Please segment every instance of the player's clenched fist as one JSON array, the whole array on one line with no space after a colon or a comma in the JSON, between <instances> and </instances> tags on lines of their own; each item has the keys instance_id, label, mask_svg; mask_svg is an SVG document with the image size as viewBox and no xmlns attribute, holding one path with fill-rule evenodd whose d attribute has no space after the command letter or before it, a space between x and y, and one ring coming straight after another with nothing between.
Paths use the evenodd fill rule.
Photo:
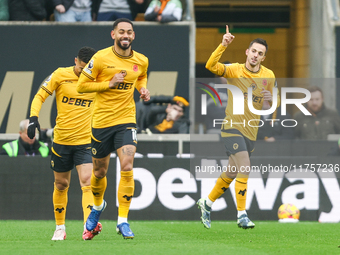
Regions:
<instances>
[{"instance_id":1,"label":"player's clenched fist","mask_svg":"<svg viewBox=\"0 0 340 255\"><path fill-rule=\"evenodd\" d=\"M27 129L27 136L31 139L33 139L35 137L36 127L40 133L40 125L38 121L38 117L36 116L31 116L29 119L29 123Z\"/></svg>"},{"instance_id":2,"label":"player's clenched fist","mask_svg":"<svg viewBox=\"0 0 340 255\"><path fill-rule=\"evenodd\" d=\"M222 45L226 47L232 42L235 37L235 36L230 33L229 34L229 29L227 24L226 27L226 34L223 35L222 44Z\"/></svg>"},{"instance_id":3,"label":"player's clenched fist","mask_svg":"<svg viewBox=\"0 0 340 255\"><path fill-rule=\"evenodd\" d=\"M266 90L263 88L262 87L262 91L259 93L263 94L263 99L267 101L270 101L271 103L272 99L272 95L270 91Z\"/></svg>"},{"instance_id":4,"label":"player's clenched fist","mask_svg":"<svg viewBox=\"0 0 340 255\"><path fill-rule=\"evenodd\" d=\"M124 82L124 77L125 77L124 73L119 73L115 74L113 78L111 80L109 84L109 86L111 89L117 87L119 84L120 83Z\"/></svg>"},{"instance_id":5,"label":"player's clenched fist","mask_svg":"<svg viewBox=\"0 0 340 255\"><path fill-rule=\"evenodd\" d=\"M139 92L140 92L140 98L144 100L145 101L149 101L150 99L150 94L149 90L143 87L142 87Z\"/></svg>"}]
</instances>

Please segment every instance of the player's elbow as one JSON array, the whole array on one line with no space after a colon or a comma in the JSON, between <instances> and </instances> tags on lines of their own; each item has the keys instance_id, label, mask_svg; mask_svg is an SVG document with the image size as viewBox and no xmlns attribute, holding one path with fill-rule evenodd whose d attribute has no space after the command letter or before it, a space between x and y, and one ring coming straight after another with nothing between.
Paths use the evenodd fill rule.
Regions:
<instances>
[{"instance_id":1,"label":"player's elbow","mask_svg":"<svg viewBox=\"0 0 340 255\"><path fill-rule=\"evenodd\" d=\"M205 66L206 68L207 69L211 72L216 73L217 69L216 71L216 66L214 66L210 63L208 62L210 61L208 61Z\"/></svg>"},{"instance_id":2,"label":"player's elbow","mask_svg":"<svg viewBox=\"0 0 340 255\"><path fill-rule=\"evenodd\" d=\"M206 64L206 69L207 69L214 74L219 75L218 72L218 70L216 66L212 66L208 64Z\"/></svg>"},{"instance_id":3,"label":"player's elbow","mask_svg":"<svg viewBox=\"0 0 340 255\"><path fill-rule=\"evenodd\" d=\"M85 92L84 89L84 85L83 87L82 83L78 83L76 87L77 92L80 93L84 93Z\"/></svg>"}]
</instances>

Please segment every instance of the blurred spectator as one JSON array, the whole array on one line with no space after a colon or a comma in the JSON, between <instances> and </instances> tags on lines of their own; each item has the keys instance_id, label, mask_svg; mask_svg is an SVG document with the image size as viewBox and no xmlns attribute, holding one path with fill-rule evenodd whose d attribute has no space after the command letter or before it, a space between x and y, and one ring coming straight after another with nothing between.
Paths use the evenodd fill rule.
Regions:
<instances>
[{"instance_id":1,"label":"blurred spectator","mask_svg":"<svg viewBox=\"0 0 340 255\"><path fill-rule=\"evenodd\" d=\"M340 118L336 110L329 109L325 107L324 102L323 94L321 89L317 87L311 87L308 89L311 93L311 99L307 103L307 109L312 115L307 116L300 112L299 112L293 117L298 123L295 129L295 134L296 138L302 139L315 140L327 140L327 134L340 134Z\"/></svg>"},{"instance_id":2,"label":"blurred spectator","mask_svg":"<svg viewBox=\"0 0 340 255\"><path fill-rule=\"evenodd\" d=\"M8 0L0 0L0 21L5 21L9 20L9 15L8 4Z\"/></svg>"},{"instance_id":3,"label":"blurred spectator","mask_svg":"<svg viewBox=\"0 0 340 255\"><path fill-rule=\"evenodd\" d=\"M46 20L49 21L55 21L54 15L54 11L55 7L53 1L49 0L45 0L45 8L47 13L46 16Z\"/></svg>"},{"instance_id":4,"label":"blurred spectator","mask_svg":"<svg viewBox=\"0 0 340 255\"><path fill-rule=\"evenodd\" d=\"M144 12L145 8L145 0L92 0L93 2L92 8L93 14L93 20L102 21L113 21L119 18L127 18L133 21L136 17L139 12Z\"/></svg>"},{"instance_id":5,"label":"blurred spectator","mask_svg":"<svg viewBox=\"0 0 340 255\"><path fill-rule=\"evenodd\" d=\"M45 0L8 0L9 16L9 20L14 21L41 21L46 20L47 13L45 7Z\"/></svg>"},{"instance_id":6,"label":"blurred spectator","mask_svg":"<svg viewBox=\"0 0 340 255\"><path fill-rule=\"evenodd\" d=\"M158 21L162 23L170 22L175 21L181 21L183 9L180 0L152 0L145 13L144 17L146 21Z\"/></svg>"},{"instance_id":7,"label":"blurred spectator","mask_svg":"<svg viewBox=\"0 0 340 255\"><path fill-rule=\"evenodd\" d=\"M91 9L92 1L90 0L53 0L53 1L55 7L54 11L54 15L55 21L62 22L88 22L92 21L91 13Z\"/></svg>"},{"instance_id":8,"label":"blurred spectator","mask_svg":"<svg viewBox=\"0 0 340 255\"><path fill-rule=\"evenodd\" d=\"M173 97L167 96L154 96L148 102L144 102L144 106L140 110L141 106L137 106L137 124L139 131L144 130L148 133L189 133L189 120L184 117L184 113L185 107L189 106L188 101L182 97L177 96Z\"/></svg>"},{"instance_id":9,"label":"blurred spectator","mask_svg":"<svg viewBox=\"0 0 340 255\"><path fill-rule=\"evenodd\" d=\"M269 115L262 115L260 119L263 121L263 126L259 127L258 131L257 140L264 140L267 142L274 142L278 140L285 140L294 139L294 127L290 127L288 126L294 125L294 123L289 123L284 124L289 127L285 127L281 125L281 121L285 119L291 119L291 115L288 113L284 116L281 115L281 107L278 107L275 112ZM268 101L264 101L263 104L263 110L267 110L271 107ZM258 124L261 125L261 122Z\"/></svg>"},{"instance_id":10,"label":"blurred spectator","mask_svg":"<svg viewBox=\"0 0 340 255\"><path fill-rule=\"evenodd\" d=\"M27 135L27 129L29 122L28 118L20 122L19 137L19 139L13 141L5 144L2 147L1 152L0 150L0 155L7 155L11 157L17 157L18 155L22 155L31 156L40 155L43 157L47 157L49 153L49 148L42 142L37 141L35 137L31 140Z\"/></svg>"}]
</instances>

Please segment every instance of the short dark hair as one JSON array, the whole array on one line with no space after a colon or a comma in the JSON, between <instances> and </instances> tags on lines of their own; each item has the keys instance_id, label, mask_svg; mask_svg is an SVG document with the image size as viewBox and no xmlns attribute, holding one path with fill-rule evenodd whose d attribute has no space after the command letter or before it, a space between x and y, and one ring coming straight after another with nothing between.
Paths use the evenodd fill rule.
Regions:
<instances>
[{"instance_id":1,"label":"short dark hair","mask_svg":"<svg viewBox=\"0 0 340 255\"><path fill-rule=\"evenodd\" d=\"M265 54L267 53L268 49L268 45L266 41L267 40L265 40L261 38L258 38L254 39L254 40L250 42L250 44L248 48L249 48L255 43L257 43L265 46L266 47L266 51Z\"/></svg>"},{"instance_id":2,"label":"short dark hair","mask_svg":"<svg viewBox=\"0 0 340 255\"><path fill-rule=\"evenodd\" d=\"M131 24L131 25L133 29L133 25L132 21L126 18L120 18L116 20L115 21L113 24L113 30L117 27L119 23L123 22L127 22L127 23Z\"/></svg>"},{"instance_id":3,"label":"short dark hair","mask_svg":"<svg viewBox=\"0 0 340 255\"><path fill-rule=\"evenodd\" d=\"M85 63L88 63L92 57L96 52L93 48L89 47L85 47L87 46L83 47L79 50L79 51L77 56L79 60Z\"/></svg>"},{"instance_id":4,"label":"short dark hair","mask_svg":"<svg viewBox=\"0 0 340 255\"><path fill-rule=\"evenodd\" d=\"M323 93L322 89L316 86L311 86L306 89L310 92L310 93L319 91L323 97Z\"/></svg>"}]
</instances>

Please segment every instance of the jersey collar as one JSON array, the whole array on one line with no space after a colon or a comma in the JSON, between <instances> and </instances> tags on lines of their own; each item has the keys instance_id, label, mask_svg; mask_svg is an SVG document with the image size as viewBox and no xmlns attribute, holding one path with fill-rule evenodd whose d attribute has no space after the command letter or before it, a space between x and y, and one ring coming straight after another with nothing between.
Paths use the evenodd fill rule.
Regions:
<instances>
[{"instance_id":1,"label":"jersey collar","mask_svg":"<svg viewBox=\"0 0 340 255\"><path fill-rule=\"evenodd\" d=\"M115 51L114 46L112 46L112 50L114 54L118 57L123 59L127 59L132 58L134 54L133 50L131 50L131 54L128 56L124 56L120 54Z\"/></svg>"},{"instance_id":2,"label":"jersey collar","mask_svg":"<svg viewBox=\"0 0 340 255\"><path fill-rule=\"evenodd\" d=\"M262 68L261 64L259 70L255 72L252 71L247 68L245 63L244 62L244 66L247 71L251 73L256 74L260 72L261 70L261 66Z\"/></svg>"}]
</instances>

